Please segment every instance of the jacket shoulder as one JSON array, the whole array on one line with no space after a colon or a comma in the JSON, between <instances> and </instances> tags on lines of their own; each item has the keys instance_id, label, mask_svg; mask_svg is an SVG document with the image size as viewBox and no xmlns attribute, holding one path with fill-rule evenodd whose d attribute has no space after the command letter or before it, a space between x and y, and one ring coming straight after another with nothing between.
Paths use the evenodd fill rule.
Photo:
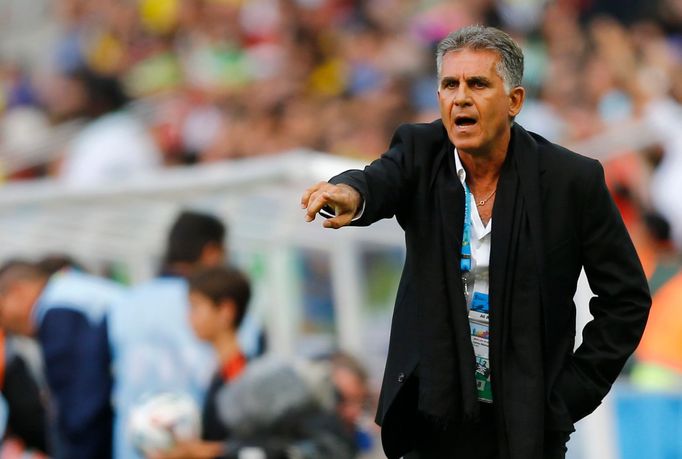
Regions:
<instances>
[{"instance_id":1,"label":"jacket shoulder","mask_svg":"<svg viewBox=\"0 0 682 459\"><path fill-rule=\"evenodd\" d=\"M601 169L601 163L597 160L580 154L560 145L553 143L536 133L528 132L536 143L541 165L544 170L550 173L555 173L564 176L573 176L584 177L587 175L594 174L596 170Z\"/></svg>"},{"instance_id":2,"label":"jacket shoulder","mask_svg":"<svg viewBox=\"0 0 682 459\"><path fill-rule=\"evenodd\" d=\"M416 142L423 143L436 142L440 144L447 139L447 133L443 125L442 121L439 119L429 123L413 123L403 124L398 127L394 135L406 139L410 139Z\"/></svg>"},{"instance_id":3,"label":"jacket shoulder","mask_svg":"<svg viewBox=\"0 0 682 459\"><path fill-rule=\"evenodd\" d=\"M449 142L448 136L441 119L428 123L422 123L404 124L398 127L391 141L390 148L401 150L406 156L408 163L413 164L416 166L421 164L425 166L431 163L443 149L444 145Z\"/></svg>"}]
</instances>

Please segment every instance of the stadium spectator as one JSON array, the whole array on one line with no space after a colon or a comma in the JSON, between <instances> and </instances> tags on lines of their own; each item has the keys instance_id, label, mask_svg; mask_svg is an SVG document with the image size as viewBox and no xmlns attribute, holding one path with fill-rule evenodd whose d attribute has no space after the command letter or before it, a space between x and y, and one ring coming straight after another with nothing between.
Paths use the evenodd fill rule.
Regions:
<instances>
[{"instance_id":1,"label":"stadium spectator","mask_svg":"<svg viewBox=\"0 0 682 459\"><path fill-rule=\"evenodd\" d=\"M88 69L81 69L63 77L74 87L75 99L82 99L80 106L75 108L86 118L87 124L67 146L58 174L60 179L67 185L77 187L90 186L140 175L150 172L162 165L162 157L153 140L138 119L125 109L128 99L117 79L97 74Z\"/></svg>"}]
</instances>

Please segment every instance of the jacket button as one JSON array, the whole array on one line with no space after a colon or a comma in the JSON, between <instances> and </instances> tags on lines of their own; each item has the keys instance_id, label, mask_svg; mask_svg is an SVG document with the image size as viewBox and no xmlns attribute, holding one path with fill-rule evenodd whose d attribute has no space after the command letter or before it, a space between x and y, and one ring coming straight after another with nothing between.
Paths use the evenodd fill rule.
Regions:
<instances>
[{"instance_id":1,"label":"jacket button","mask_svg":"<svg viewBox=\"0 0 682 459\"><path fill-rule=\"evenodd\" d=\"M405 373L400 372L398 376L397 381L402 384L405 381L406 377Z\"/></svg>"}]
</instances>

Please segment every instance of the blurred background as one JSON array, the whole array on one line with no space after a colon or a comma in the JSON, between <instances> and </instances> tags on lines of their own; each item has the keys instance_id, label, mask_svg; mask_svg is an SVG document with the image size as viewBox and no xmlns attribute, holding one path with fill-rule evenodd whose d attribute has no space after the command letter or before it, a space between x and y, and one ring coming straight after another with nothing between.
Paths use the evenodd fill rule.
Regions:
<instances>
[{"instance_id":1,"label":"blurred background","mask_svg":"<svg viewBox=\"0 0 682 459\"><path fill-rule=\"evenodd\" d=\"M639 252L655 298L646 337L609 397L594 415L579 423L568 448L570 459L682 458L682 191L682 1L678 0L420 0L0 0L0 263L19 257L34 260L50 255L69 255L91 272L131 287L155 277L161 264L167 231L178 211L189 208L213 214L226 221L229 260L248 274L254 290L242 346L246 352L315 358L342 350L356 357L368 373L368 393L377 393L383 369L393 303L404 256L402 235L395 221L385 221L365 230L323 231L319 223L305 224L298 200L304 188L350 167L359 167L383 153L394 130L401 123L438 119L434 47L450 31L475 22L500 27L512 34L524 49L527 101L517 120L524 127L603 163L610 187ZM588 321L589 288L584 281L576 297L581 323ZM379 457L375 430L364 457ZM372 396L368 396L362 423L373 417ZM256 351L262 336L268 345Z\"/></svg>"}]
</instances>

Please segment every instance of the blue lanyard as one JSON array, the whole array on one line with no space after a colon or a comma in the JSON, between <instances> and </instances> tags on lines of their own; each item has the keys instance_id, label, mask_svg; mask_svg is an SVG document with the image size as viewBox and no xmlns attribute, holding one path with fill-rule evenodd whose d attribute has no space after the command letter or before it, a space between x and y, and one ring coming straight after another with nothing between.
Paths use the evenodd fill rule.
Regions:
<instances>
[{"instance_id":1,"label":"blue lanyard","mask_svg":"<svg viewBox=\"0 0 682 459\"><path fill-rule=\"evenodd\" d=\"M470 272L472 268L471 253L471 194L466 181L464 181L465 199L465 205L464 220L462 241L461 252L460 267L463 274Z\"/></svg>"}]
</instances>

